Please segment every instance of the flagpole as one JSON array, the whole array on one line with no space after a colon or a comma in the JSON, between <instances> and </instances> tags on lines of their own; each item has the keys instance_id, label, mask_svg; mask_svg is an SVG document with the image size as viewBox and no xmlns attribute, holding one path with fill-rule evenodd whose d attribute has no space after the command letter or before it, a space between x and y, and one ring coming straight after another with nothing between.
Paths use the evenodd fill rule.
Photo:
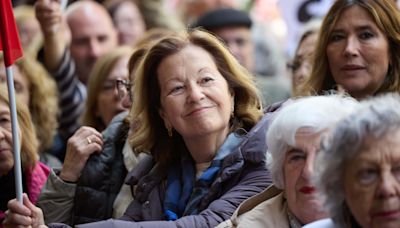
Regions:
<instances>
[{"instance_id":1,"label":"flagpole","mask_svg":"<svg viewBox=\"0 0 400 228\"><path fill-rule=\"evenodd\" d=\"M16 192L16 197L18 201L22 203L22 191L23 193L22 184L22 172L21 168L20 149L20 143L18 129L18 125L16 109L15 95L14 86L13 73L12 66L8 66L6 69L6 75L7 79L8 91L10 107L11 117L13 141L14 161L15 184Z\"/></svg>"},{"instance_id":2,"label":"flagpole","mask_svg":"<svg viewBox=\"0 0 400 228\"><path fill-rule=\"evenodd\" d=\"M68 0L61 0L60 3L60 7L62 11L66 11L65 10L68 4Z\"/></svg>"},{"instance_id":3,"label":"flagpole","mask_svg":"<svg viewBox=\"0 0 400 228\"><path fill-rule=\"evenodd\" d=\"M22 204L23 203L22 198L22 176L20 152L20 143L19 139L17 115L16 108L14 84L13 76L12 65L15 61L23 55L18 33L13 13L12 5L10 0L0 0L0 51L3 51L4 59L4 64L6 68L6 72L10 109L12 128L13 151L14 159L15 190L16 197L18 201Z\"/></svg>"}]
</instances>

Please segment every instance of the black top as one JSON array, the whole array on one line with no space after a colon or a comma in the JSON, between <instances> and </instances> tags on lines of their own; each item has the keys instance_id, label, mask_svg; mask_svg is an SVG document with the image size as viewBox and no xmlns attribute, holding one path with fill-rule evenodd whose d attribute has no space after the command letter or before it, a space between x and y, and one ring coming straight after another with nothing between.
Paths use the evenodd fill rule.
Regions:
<instances>
[{"instance_id":1,"label":"black top","mask_svg":"<svg viewBox=\"0 0 400 228\"><path fill-rule=\"evenodd\" d=\"M8 175L2 176L0 178L0 211L4 211L3 212L7 210L7 204L9 200L16 198L14 169L11 170L11 171L6 174ZM27 187L25 177L25 175L22 175L23 189L24 192L27 192Z\"/></svg>"}]
</instances>

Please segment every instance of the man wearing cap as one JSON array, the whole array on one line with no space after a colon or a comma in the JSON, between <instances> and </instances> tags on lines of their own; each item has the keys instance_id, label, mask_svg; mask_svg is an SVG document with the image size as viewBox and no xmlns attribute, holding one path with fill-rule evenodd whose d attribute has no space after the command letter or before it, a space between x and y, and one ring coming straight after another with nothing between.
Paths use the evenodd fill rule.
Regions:
<instances>
[{"instance_id":1,"label":"man wearing cap","mask_svg":"<svg viewBox=\"0 0 400 228\"><path fill-rule=\"evenodd\" d=\"M252 22L249 16L244 12L238 10L225 8L227 9L219 9L211 11L205 14L199 18L194 27L201 27L211 32L222 39L226 44L229 49L232 53L243 66L250 71L253 71L254 65L253 55L254 45L252 41L251 32L251 28Z\"/></svg>"},{"instance_id":2,"label":"man wearing cap","mask_svg":"<svg viewBox=\"0 0 400 228\"><path fill-rule=\"evenodd\" d=\"M282 75L276 75L279 70L275 69L277 64L268 64L268 60L274 58L275 56L264 57L258 61L262 66L269 65L267 71L261 71L257 69L255 58L255 46L254 37L252 37L252 21L248 14L239 10L231 8L224 8L211 11L198 18L197 23L194 23L192 27L199 27L209 31L223 40L231 52L242 65L248 70L256 75L257 75L256 80L258 86L261 91L263 98L263 104L266 106L279 101L287 99L290 95L290 88L280 81L283 79Z\"/></svg>"}]
</instances>

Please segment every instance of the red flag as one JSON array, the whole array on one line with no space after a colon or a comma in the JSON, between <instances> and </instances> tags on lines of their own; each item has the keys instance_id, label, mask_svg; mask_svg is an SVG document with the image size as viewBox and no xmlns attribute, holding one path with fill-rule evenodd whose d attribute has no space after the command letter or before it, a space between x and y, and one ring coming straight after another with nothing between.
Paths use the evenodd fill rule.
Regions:
<instances>
[{"instance_id":1,"label":"red flag","mask_svg":"<svg viewBox=\"0 0 400 228\"><path fill-rule=\"evenodd\" d=\"M4 55L4 60L6 67L11 66L15 60L21 57L23 53L22 54L22 49L20 43L15 21L10 0L0 0L0 51L3 51Z\"/></svg>"}]
</instances>

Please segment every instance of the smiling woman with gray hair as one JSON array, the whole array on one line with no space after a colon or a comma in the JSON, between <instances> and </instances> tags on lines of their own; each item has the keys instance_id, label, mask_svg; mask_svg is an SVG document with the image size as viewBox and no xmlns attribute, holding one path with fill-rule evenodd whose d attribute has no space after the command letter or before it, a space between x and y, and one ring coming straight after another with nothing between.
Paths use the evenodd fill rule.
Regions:
<instances>
[{"instance_id":1,"label":"smiling woman with gray hair","mask_svg":"<svg viewBox=\"0 0 400 228\"><path fill-rule=\"evenodd\" d=\"M301 98L285 105L272 122L267 134L268 158L268 163L273 181L273 185L261 193L247 200L239 206L231 219L220 224L217 228L228 227L265 227L296 228L319 219L327 217L320 201L315 198L316 194L315 188L311 182L311 176L313 172L314 159L319 150L320 140L325 134L330 129L340 120L354 111L359 103L352 98L339 95L324 96Z\"/></svg>"},{"instance_id":2,"label":"smiling woman with gray hair","mask_svg":"<svg viewBox=\"0 0 400 228\"><path fill-rule=\"evenodd\" d=\"M400 96L396 94L390 94L362 102L360 107L356 112L339 123L330 136L322 145L322 149L317 159L316 181L319 190L322 194L326 208L332 219L318 222L311 224L308 227L400 227L400 104Z\"/></svg>"}]
</instances>

